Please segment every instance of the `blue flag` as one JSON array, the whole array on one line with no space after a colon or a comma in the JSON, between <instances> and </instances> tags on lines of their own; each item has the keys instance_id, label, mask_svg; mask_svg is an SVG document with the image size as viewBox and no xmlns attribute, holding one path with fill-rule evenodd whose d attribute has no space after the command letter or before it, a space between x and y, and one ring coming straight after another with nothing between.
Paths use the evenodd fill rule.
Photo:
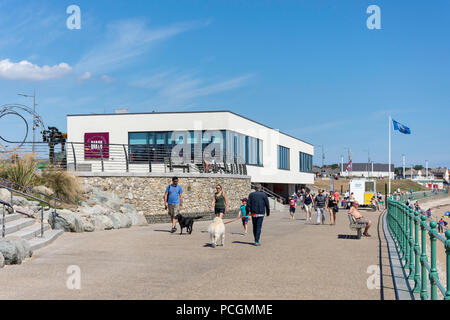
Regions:
<instances>
[{"instance_id":1,"label":"blue flag","mask_svg":"<svg viewBox=\"0 0 450 320\"><path fill-rule=\"evenodd\" d=\"M394 120L393 119L394 130L397 130L401 132L402 133L407 134L411 134L411 132L409 128Z\"/></svg>"}]
</instances>

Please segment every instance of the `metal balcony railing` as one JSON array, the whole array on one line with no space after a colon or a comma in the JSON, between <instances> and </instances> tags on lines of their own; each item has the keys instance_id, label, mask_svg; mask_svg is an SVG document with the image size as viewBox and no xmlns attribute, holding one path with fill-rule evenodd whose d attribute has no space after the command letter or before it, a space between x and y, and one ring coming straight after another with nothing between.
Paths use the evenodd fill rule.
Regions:
<instances>
[{"instance_id":1,"label":"metal balcony railing","mask_svg":"<svg viewBox=\"0 0 450 320\"><path fill-rule=\"evenodd\" d=\"M13 161L25 154L33 154L38 164L38 169L61 169L82 172L185 172L229 174L247 175L247 166L241 159L223 152L215 154L214 150L207 152L202 150L198 151L192 145L191 152L183 150L177 153L172 152L175 145L143 145L90 143L76 142L67 142L63 144L52 145L42 142L35 142L34 147L34 154L32 143L24 143L15 149L14 143L4 147L1 153L5 161Z\"/></svg>"}]
</instances>

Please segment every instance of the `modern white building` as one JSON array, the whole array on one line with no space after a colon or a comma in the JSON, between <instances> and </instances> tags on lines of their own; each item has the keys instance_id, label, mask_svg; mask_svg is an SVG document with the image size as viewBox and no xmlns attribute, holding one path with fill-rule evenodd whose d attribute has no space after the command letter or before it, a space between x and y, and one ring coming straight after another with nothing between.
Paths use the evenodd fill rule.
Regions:
<instances>
[{"instance_id":1,"label":"modern white building","mask_svg":"<svg viewBox=\"0 0 450 320\"><path fill-rule=\"evenodd\" d=\"M259 183L281 195L291 194L301 185L314 184L313 165L314 145L229 111L203 111L201 112L162 112L140 113L86 114L67 115L67 165L77 170L113 172L121 171L138 172L156 172L165 170L164 163L170 154L174 160L174 155L182 157L182 163L196 163L207 157L214 158L209 162L218 163L244 163L252 182Z\"/></svg>"}]
</instances>

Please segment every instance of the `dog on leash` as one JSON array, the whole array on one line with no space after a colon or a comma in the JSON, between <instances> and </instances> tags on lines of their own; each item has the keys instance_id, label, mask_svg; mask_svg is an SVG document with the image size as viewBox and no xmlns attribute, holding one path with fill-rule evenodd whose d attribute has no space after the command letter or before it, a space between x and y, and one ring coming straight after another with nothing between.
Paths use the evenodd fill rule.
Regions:
<instances>
[{"instance_id":1,"label":"dog on leash","mask_svg":"<svg viewBox=\"0 0 450 320\"><path fill-rule=\"evenodd\" d=\"M213 221L208 227L208 231L210 235L212 248L213 247L214 249L218 244L219 238L220 240L220 245L224 247L225 233L225 226L221 218L220 217L216 217Z\"/></svg>"},{"instance_id":2,"label":"dog on leash","mask_svg":"<svg viewBox=\"0 0 450 320\"><path fill-rule=\"evenodd\" d=\"M183 228L186 228L186 230L190 235L192 232L194 220L202 218L202 216L192 217L184 217L180 214L177 214L175 217L178 222L180 226L181 231L180 234L181 235L183 231Z\"/></svg>"}]
</instances>

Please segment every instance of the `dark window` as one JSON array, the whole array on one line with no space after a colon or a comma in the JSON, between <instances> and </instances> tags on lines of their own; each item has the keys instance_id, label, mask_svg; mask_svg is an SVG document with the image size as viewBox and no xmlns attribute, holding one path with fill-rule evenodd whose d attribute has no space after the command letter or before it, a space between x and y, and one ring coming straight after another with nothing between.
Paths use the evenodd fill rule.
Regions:
<instances>
[{"instance_id":1,"label":"dark window","mask_svg":"<svg viewBox=\"0 0 450 320\"><path fill-rule=\"evenodd\" d=\"M289 170L290 168L289 157L290 149L282 146L278 146L278 169L282 169Z\"/></svg>"}]
</instances>

